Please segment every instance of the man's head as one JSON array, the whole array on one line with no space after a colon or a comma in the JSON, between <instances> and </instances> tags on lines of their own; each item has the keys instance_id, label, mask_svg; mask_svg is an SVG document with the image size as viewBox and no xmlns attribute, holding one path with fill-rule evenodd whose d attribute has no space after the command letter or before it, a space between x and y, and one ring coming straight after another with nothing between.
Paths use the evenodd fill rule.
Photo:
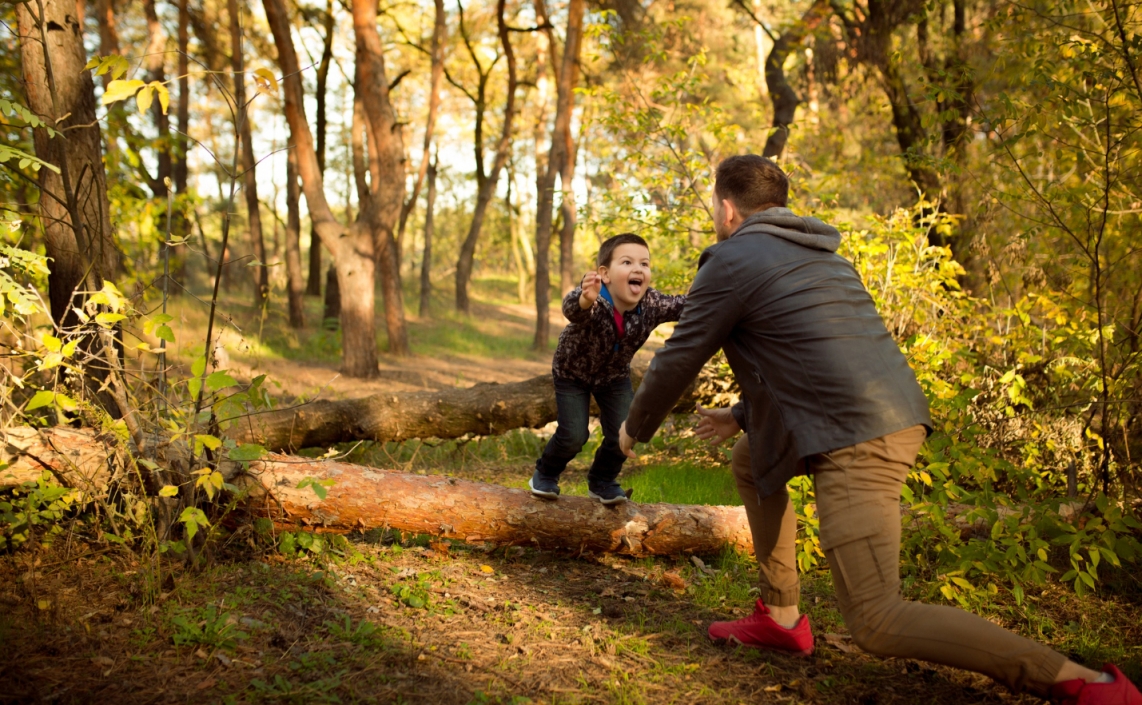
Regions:
<instances>
[{"instance_id":1,"label":"man's head","mask_svg":"<svg viewBox=\"0 0 1142 705\"><path fill-rule=\"evenodd\" d=\"M632 233L624 233L608 239L601 245L597 259L598 273L611 295L617 308L624 312L637 306L651 284L650 256L648 245L643 238Z\"/></svg>"},{"instance_id":2,"label":"man's head","mask_svg":"<svg viewBox=\"0 0 1142 705\"><path fill-rule=\"evenodd\" d=\"M749 154L729 157L717 166L713 200L715 228L719 241L727 239L745 219L757 212L774 207L786 207L789 187L787 176L772 160L756 155Z\"/></svg>"}]
</instances>

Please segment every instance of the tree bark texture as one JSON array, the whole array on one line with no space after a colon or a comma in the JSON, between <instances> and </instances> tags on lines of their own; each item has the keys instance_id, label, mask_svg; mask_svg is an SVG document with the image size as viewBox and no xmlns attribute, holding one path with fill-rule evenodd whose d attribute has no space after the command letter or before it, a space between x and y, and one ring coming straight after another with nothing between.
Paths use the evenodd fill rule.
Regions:
<instances>
[{"instance_id":1,"label":"tree bark texture","mask_svg":"<svg viewBox=\"0 0 1142 705\"><path fill-rule=\"evenodd\" d=\"M61 327L70 327L79 322L72 309L83 299L73 300L77 288L100 289L104 280L113 279L119 270L119 256L111 228L100 130L95 108L94 84L90 72L84 69L86 62L82 32L73 4L62 0L35 0L17 5L23 78L29 108L57 130L66 130L66 135L49 136L45 129L34 130L34 141L37 157L60 168L60 174L42 167L37 175L40 189L39 207L49 264L49 298L52 318Z\"/></svg>"},{"instance_id":2,"label":"tree bark texture","mask_svg":"<svg viewBox=\"0 0 1142 705\"><path fill-rule=\"evenodd\" d=\"M560 291L564 296L574 288L578 281L574 259L574 235L577 223L577 214L573 182L577 158L578 146L568 123L568 128L563 136L565 142L563 163L560 171L561 195L560 215L562 221L559 240L560 244Z\"/></svg>"},{"instance_id":3,"label":"tree bark texture","mask_svg":"<svg viewBox=\"0 0 1142 705\"><path fill-rule=\"evenodd\" d=\"M326 96L329 72L332 61L332 55L335 23L332 0L327 0L325 11L322 17L323 33L323 50L317 73L316 90L316 104L317 156L319 171L324 175L326 158L327 124L327 105ZM308 275L306 295L321 296L321 279L323 275L321 247L320 239L315 229L311 228L308 264Z\"/></svg>"},{"instance_id":4,"label":"tree bark texture","mask_svg":"<svg viewBox=\"0 0 1142 705\"><path fill-rule=\"evenodd\" d=\"M447 39L446 14L443 0L434 0L435 10L434 29L430 49L431 66L428 111L420 161L416 179L413 184L412 192L402 207L396 240L398 251L403 251L404 236L408 219L415 206L429 169L431 143L438 111L441 101L440 88L444 72L444 46Z\"/></svg>"},{"instance_id":5,"label":"tree bark texture","mask_svg":"<svg viewBox=\"0 0 1142 705\"><path fill-rule=\"evenodd\" d=\"M435 158L427 170L427 181L425 211L424 238L420 276L420 287L419 316L423 318L429 315L431 304L431 281L432 243L434 235L434 211L436 191L437 164Z\"/></svg>"},{"instance_id":6,"label":"tree bark texture","mask_svg":"<svg viewBox=\"0 0 1142 705\"><path fill-rule=\"evenodd\" d=\"M172 177L172 161L169 116L163 109L159 100L152 102L151 111L156 131L155 148L157 167L157 173L154 183L157 191L153 194L157 197L166 197L168 189L167 180ZM144 6L149 38L146 50L147 81L165 83L165 58L166 36L158 17L154 0L145 0Z\"/></svg>"},{"instance_id":7,"label":"tree bark texture","mask_svg":"<svg viewBox=\"0 0 1142 705\"><path fill-rule=\"evenodd\" d=\"M553 208L555 179L561 168L566 149L566 140L561 138L569 129L575 86L571 83L578 60L582 36L585 0L570 0L568 8L568 25L557 85L557 101L555 123L552 133L550 153L544 172L539 177L537 186L538 196L536 223L536 274L535 287L537 320L533 347L538 350L546 350L550 333L549 307L550 303L550 249L553 221Z\"/></svg>"},{"instance_id":8,"label":"tree bark texture","mask_svg":"<svg viewBox=\"0 0 1142 705\"><path fill-rule=\"evenodd\" d=\"M325 195L323 178L309 125L303 107L303 91L298 60L290 32L290 25L284 0L263 0L266 16L277 46L282 78L285 111L302 186L313 225L322 243L332 253L341 295L340 323L347 335L342 339L342 372L351 377L370 378L378 373L375 333L373 281L373 233L359 221L350 229L345 228L335 217Z\"/></svg>"},{"instance_id":9,"label":"tree bark texture","mask_svg":"<svg viewBox=\"0 0 1142 705\"><path fill-rule=\"evenodd\" d=\"M404 200L405 180L405 157L401 127L390 99L384 59L384 50L377 27L377 8L375 0L352 0L352 8L359 88L363 93L363 104L368 136L370 169L370 198L361 207L358 223L366 227L373 240L376 263L380 270L385 320L388 337L388 353L400 356L410 355L410 350L404 313L399 256L395 238L396 230ZM348 286L342 281L342 305L344 310L352 295ZM350 334L343 316L343 336ZM363 292L363 283L358 283L355 290Z\"/></svg>"},{"instance_id":10,"label":"tree bark texture","mask_svg":"<svg viewBox=\"0 0 1142 705\"><path fill-rule=\"evenodd\" d=\"M294 408L253 415L233 427L230 435L244 442L254 442L274 450L294 450L307 447L326 447L335 443L362 440L399 442L416 438L457 438L466 435L498 435L517 428L539 428L557 419L552 375L541 375L521 382L478 384L469 388L455 388L421 392L380 394L356 399L316 401ZM732 401L729 384L704 371L674 408L680 412L691 411L697 402L707 406L724 406ZM632 381L637 389L645 368L632 368Z\"/></svg>"},{"instance_id":11,"label":"tree bark texture","mask_svg":"<svg viewBox=\"0 0 1142 705\"><path fill-rule=\"evenodd\" d=\"M247 473L235 463L225 462L220 470L226 478L251 489L253 511L271 517L282 528L305 528L343 532L382 527L474 542L527 545L539 548L602 551L631 555L693 553L716 553L728 546L747 551L753 550L746 516L742 507L627 503L618 507L606 507L585 497L564 497L555 503L534 498L528 491L437 475L425 476L336 462L269 453L263 460L251 462ZM12 464L0 474L0 487L36 480L47 468L63 486L74 486L88 496L105 496L113 475L115 449L98 440L91 431L56 427L39 432L24 427L5 431L2 458ZM321 501L309 486L297 488L306 479L334 481Z\"/></svg>"},{"instance_id":12,"label":"tree bark texture","mask_svg":"<svg viewBox=\"0 0 1142 705\"><path fill-rule=\"evenodd\" d=\"M249 509L273 519L280 528L341 532L388 528L474 542L526 545L547 549L593 550L632 555L694 553L716 553L728 546L752 553L753 545L743 507L629 503L609 508L585 497L563 496L556 503L534 498L526 491L439 475L426 476L345 463L272 453L246 467L226 460L217 467L226 480L250 489ZM118 482L132 480L121 461L122 456L108 438L86 429L16 427L0 430L0 461L10 464L0 472L0 489L37 481L47 470L59 485L78 489L80 503L106 497ZM953 503L944 507L944 514L963 540L989 537L994 522L975 513L972 505ZM185 446L157 443L155 455L162 476L184 482L189 478ZM1084 502L1061 503L1057 511L1061 518L1073 521L1084 508ZM333 481L323 501L307 486L298 488L305 480ZM1024 514L1024 506L996 507L997 519ZM911 521L922 521L923 513L906 514Z\"/></svg>"},{"instance_id":13,"label":"tree bark texture","mask_svg":"<svg viewBox=\"0 0 1142 705\"><path fill-rule=\"evenodd\" d=\"M485 90L487 75L481 71L481 79L478 95L476 135L475 147L477 164L478 185L477 198L467 236L462 244L455 274L456 309L464 313L470 313L470 300L468 290L474 263L476 249L488 206L494 196L499 176L511 153L512 142L511 138L515 114L515 95L518 82L516 59L510 40L510 33L505 20L505 0L498 0L497 9L499 38L507 61L508 81L501 134L496 147L491 169L485 177L483 170L483 155L482 132ZM472 56L479 71L479 64L473 51Z\"/></svg>"},{"instance_id":14,"label":"tree bark texture","mask_svg":"<svg viewBox=\"0 0 1142 705\"><path fill-rule=\"evenodd\" d=\"M256 167L246 92L240 8L237 0L228 0L231 46L231 66L233 74L234 108L240 134L241 165L243 180L243 191L247 208L247 222L252 253L259 263L254 269L255 304L259 306L269 298L269 275L260 214L260 207L257 192Z\"/></svg>"},{"instance_id":15,"label":"tree bark texture","mask_svg":"<svg viewBox=\"0 0 1142 705\"><path fill-rule=\"evenodd\" d=\"M177 194L185 194L188 180L188 147L187 136L189 129L189 15L188 0L178 0L178 78L179 93L176 111L178 133L175 138L176 151L176 160L173 168L174 174L173 180ZM185 225L184 231L180 234L184 236L189 235L189 221L183 214L182 221Z\"/></svg>"},{"instance_id":16,"label":"tree bark texture","mask_svg":"<svg viewBox=\"0 0 1142 705\"><path fill-rule=\"evenodd\" d=\"M290 149L287 159L286 189L287 195L287 218L285 238L289 316L290 326L299 329L304 327L304 287L300 254L300 194L296 164L297 158L295 153Z\"/></svg>"}]
</instances>

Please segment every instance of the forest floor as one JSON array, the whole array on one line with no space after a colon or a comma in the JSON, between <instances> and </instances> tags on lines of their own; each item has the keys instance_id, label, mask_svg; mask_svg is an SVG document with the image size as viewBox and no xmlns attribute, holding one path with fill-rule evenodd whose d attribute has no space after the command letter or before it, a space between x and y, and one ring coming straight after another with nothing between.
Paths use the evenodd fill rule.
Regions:
<instances>
[{"instance_id":1,"label":"forest floor","mask_svg":"<svg viewBox=\"0 0 1142 705\"><path fill-rule=\"evenodd\" d=\"M1038 703L1037 698L1012 695L981 676L906 659L875 659L854 647L840 618L828 574L821 569L805 572L802 603L817 637L817 651L806 659L711 644L704 634L709 622L746 615L756 596L756 563L734 552L714 556L641 559L444 541L377 530L345 537L327 535L304 548L233 516L218 523L214 548L198 568L100 543L68 526L49 548L26 548L0 558L0 703L420 703L450 705L545 703ZM282 396L338 396L523 378L548 371L551 357L530 352L531 325L525 306L483 302L473 318L439 317L411 323L416 359L381 363L393 373L366 384L336 378L336 347L312 333L295 338L271 317L258 337L236 305L229 310L244 334L226 340L228 367L280 381ZM1137 681L1142 674L1142 582L1125 571L1104 572L1098 593L1081 599L1057 583L1031 590L1020 607L1004 592L982 610L986 616L1094 667L1113 660ZM345 449L353 462L423 473L439 473L521 487L544 441L544 431L517 431L500 437L439 443L365 444ZM738 504L723 448L711 449L688 438L689 421L681 418L623 471L638 500ZM599 439L595 436L564 477L564 492L585 494L584 473ZM188 306L176 312L189 339L205 318ZM188 343L181 352L185 362L195 353Z\"/></svg>"}]
</instances>

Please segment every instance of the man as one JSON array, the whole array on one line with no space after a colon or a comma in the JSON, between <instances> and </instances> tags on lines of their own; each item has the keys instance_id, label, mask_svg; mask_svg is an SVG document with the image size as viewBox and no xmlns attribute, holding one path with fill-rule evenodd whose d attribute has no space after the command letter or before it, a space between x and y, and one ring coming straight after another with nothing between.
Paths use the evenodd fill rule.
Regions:
<instances>
[{"instance_id":1,"label":"man","mask_svg":"<svg viewBox=\"0 0 1142 705\"><path fill-rule=\"evenodd\" d=\"M836 253L840 232L817 219L798 217L786 208L789 181L775 163L754 154L728 158L717 167L713 209L718 243L703 252L683 316L665 347L655 355L620 432L620 448L631 457L634 443L649 441L688 384L718 348L724 350L744 398L735 408L703 412L698 435L718 443L745 428L747 434L734 445L732 464L753 535L761 592L754 614L738 621L713 623L710 638L806 655L812 652L813 641L807 618L798 613L799 587L795 559L796 516L784 484L796 474L814 475L821 544L830 565L840 609L858 646L877 655L917 658L983 673L1017 691L1026 688L1072 703L1142 704L1142 696L1113 664L1103 674L1077 665L1054 651L960 609L903 601L899 583L900 490L931 425L926 399L854 268Z\"/></svg>"}]
</instances>

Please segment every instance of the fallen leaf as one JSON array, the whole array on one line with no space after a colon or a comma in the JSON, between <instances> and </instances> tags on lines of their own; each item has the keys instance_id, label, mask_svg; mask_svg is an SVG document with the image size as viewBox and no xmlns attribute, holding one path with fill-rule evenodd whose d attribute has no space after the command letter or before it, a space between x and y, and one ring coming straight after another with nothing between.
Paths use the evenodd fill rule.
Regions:
<instances>
[{"instance_id":1,"label":"fallen leaf","mask_svg":"<svg viewBox=\"0 0 1142 705\"><path fill-rule=\"evenodd\" d=\"M196 690L204 690L213 686L217 683L216 678L208 677L197 684L195 687Z\"/></svg>"},{"instance_id":2,"label":"fallen leaf","mask_svg":"<svg viewBox=\"0 0 1142 705\"><path fill-rule=\"evenodd\" d=\"M832 633L825 634L825 642L840 651L847 653L855 653L860 651L859 647L851 643L851 636Z\"/></svg>"},{"instance_id":3,"label":"fallen leaf","mask_svg":"<svg viewBox=\"0 0 1142 705\"><path fill-rule=\"evenodd\" d=\"M105 666L109 667L114 665L114 661L110 658L103 656L98 656L91 659L92 663L99 666Z\"/></svg>"},{"instance_id":4,"label":"fallen leaf","mask_svg":"<svg viewBox=\"0 0 1142 705\"><path fill-rule=\"evenodd\" d=\"M676 572L667 572L662 575L663 582L669 586L670 588L678 591L682 591L686 589L687 585L684 579Z\"/></svg>"},{"instance_id":5,"label":"fallen leaf","mask_svg":"<svg viewBox=\"0 0 1142 705\"><path fill-rule=\"evenodd\" d=\"M200 648L195 651L195 656L201 659L206 659L210 656L204 649Z\"/></svg>"},{"instance_id":6,"label":"fallen leaf","mask_svg":"<svg viewBox=\"0 0 1142 705\"><path fill-rule=\"evenodd\" d=\"M764 687L764 692L768 692L773 693L780 692L784 687L780 684L773 685Z\"/></svg>"},{"instance_id":7,"label":"fallen leaf","mask_svg":"<svg viewBox=\"0 0 1142 705\"><path fill-rule=\"evenodd\" d=\"M483 573L490 574L495 572L491 566L487 565L481 565L480 569Z\"/></svg>"},{"instance_id":8,"label":"fallen leaf","mask_svg":"<svg viewBox=\"0 0 1142 705\"><path fill-rule=\"evenodd\" d=\"M223 666L230 667L232 663L231 659L221 652L215 653L215 657Z\"/></svg>"}]
</instances>

